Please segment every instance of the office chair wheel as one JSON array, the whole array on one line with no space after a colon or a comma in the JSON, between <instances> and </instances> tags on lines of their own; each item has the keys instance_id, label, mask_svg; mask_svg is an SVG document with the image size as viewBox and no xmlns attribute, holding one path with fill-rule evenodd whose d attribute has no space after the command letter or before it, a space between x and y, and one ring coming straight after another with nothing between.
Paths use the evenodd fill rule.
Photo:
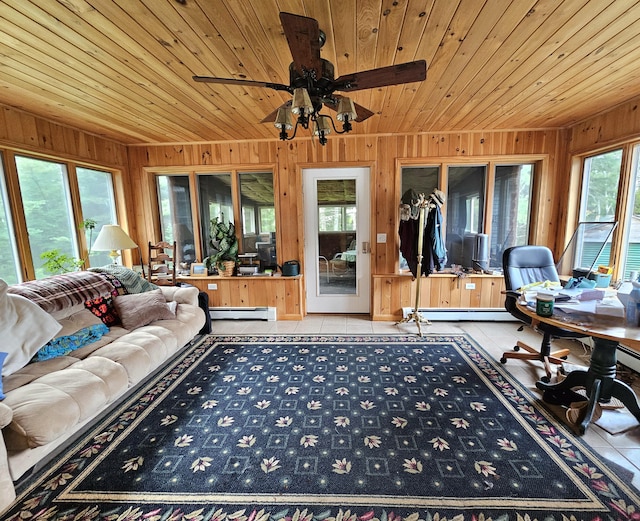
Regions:
<instances>
[{"instance_id":1,"label":"office chair wheel","mask_svg":"<svg viewBox=\"0 0 640 521\"><path fill-rule=\"evenodd\" d=\"M506 364L507 360L507 358L506 357L502 357L501 359L500 357L500 363L505 364Z\"/></svg>"},{"instance_id":2,"label":"office chair wheel","mask_svg":"<svg viewBox=\"0 0 640 521\"><path fill-rule=\"evenodd\" d=\"M512 350L516 352L520 350L520 346L516 345L512 348L514 349Z\"/></svg>"},{"instance_id":3,"label":"office chair wheel","mask_svg":"<svg viewBox=\"0 0 640 521\"><path fill-rule=\"evenodd\" d=\"M545 375L546 376L541 377L540 380L545 383L550 383L551 379L550 377Z\"/></svg>"}]
</instances>

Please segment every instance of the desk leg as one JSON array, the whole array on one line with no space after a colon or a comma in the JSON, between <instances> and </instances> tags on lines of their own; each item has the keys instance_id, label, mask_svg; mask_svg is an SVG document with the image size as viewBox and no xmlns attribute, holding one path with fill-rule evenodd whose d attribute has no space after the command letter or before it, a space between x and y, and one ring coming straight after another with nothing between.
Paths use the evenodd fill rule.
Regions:
<instances>
[{"instance_id":1,"label":"desk leg","mask_svg":"<svg viewBox=\"0 0 640 521\"><path fill-rule=\"evenodd\" d=\"M613 398L620 400L640 423L640 406L633 390L626 384L616 379L616 353L618 342L594 337L594 347L588 371L577 370L570 373L562 382L555 384L550 384L540 381L535 384L537 388L553 395L560 395L564 392L576 388L585 388L589 398L589 403L586 409L586 415L578 427L580 435L584 433L592 418L596 403L607 403Z\"/></svg>"}]
</instances>

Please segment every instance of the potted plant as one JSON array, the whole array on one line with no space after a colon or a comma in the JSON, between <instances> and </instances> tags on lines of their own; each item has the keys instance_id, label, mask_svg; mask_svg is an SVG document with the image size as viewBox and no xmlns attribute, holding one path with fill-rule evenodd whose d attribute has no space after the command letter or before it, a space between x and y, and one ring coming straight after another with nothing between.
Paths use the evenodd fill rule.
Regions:
<instances>
[{"instance_id":1,"label":"potted plant","mask_svg":"<svg viewBox=\"0 0 640 521\"><path fill-rule=\"evenodd\" d=\"M223 218L216 217L210 221L210 239L209 237L210 255L205 259L205 263L208 269L215 267L221 276L232 276L235 268L238 262L238 240L235 233L235 227L233 223L225 223Z\"/></svg>"}]
</instances>

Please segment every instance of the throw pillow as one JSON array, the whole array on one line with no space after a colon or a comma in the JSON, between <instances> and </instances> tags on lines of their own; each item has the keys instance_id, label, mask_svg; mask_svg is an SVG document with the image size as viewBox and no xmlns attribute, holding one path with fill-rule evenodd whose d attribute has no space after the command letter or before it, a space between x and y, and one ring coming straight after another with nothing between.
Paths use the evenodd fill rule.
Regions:
<instances>
[{"instance_id":1,"label":"throw pillow","mask_svg":"<svg viewBox=\"0 0 640 521\"><path fill-rule=\"evenodd\" d=\"M132 330L150 323L157 320L172 319L176 317L169 309L165 298L160 289L142 293L125 295L114 298L115 307L124 328L128 330Z\"/></svg>"},{"instance_id":2,"label":"throw pillow","mask_svg":"<svg viewBox=\"0 0 640 521\"><path fill-rule=\"evenodd\" d=\"M120 319L116 310L113 304L113 298L101 296L97 298L89 300L85 302L85 307L91 311L95 315L102 320L103 323L109 327L110 327L120 324Z\"/></svg>"},{"instance_id":3,"label":"throw pillow","mask_svg":"<svg viewBox=\"0 0 640 521\"><path fill-rule=\"evenodd\" d=\"M22 296L8 293L8 286L6 282L0 279L0 336L3 348L7 353L2 370L2 375L7 376L27 365L36 352L60 330L61 326L55 319L36 304Z\"/></svg>"},{"instance_id":4,"label":"throw pillow","mask_svg":"<svg viewBox=\"0 0 640 521\"><path fill-rule=\"evenodd\" d=\"M109 332L109 329L104 323L99 324L86 327L70 335L58 337L45 344L36 354L33 360L34 362L48 360L60 356L65 355L84 346L97 341L105 334Z\"/></svg>"}]
</instances>

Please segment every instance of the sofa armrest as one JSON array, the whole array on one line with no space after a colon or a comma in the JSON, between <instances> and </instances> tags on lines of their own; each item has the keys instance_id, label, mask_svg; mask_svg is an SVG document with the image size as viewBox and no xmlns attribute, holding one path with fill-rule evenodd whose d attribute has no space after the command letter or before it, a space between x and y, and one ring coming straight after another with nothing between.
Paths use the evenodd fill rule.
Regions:
<instances>
[{"instance_id":1,"label":"sofa armrest","mask_svg":"<svg viewBox=\"0 0 640 521\"><path fill-rule=\"evenodd\" d=\"M0 512L10 505L16 496L13 483L9 469L7 452L2 434L0 431ZM0 428L4 427L10 423L13 416L12 409L0 401Z\"/></svg>"},{"instance_id":2,"label":"sofa armrest","mask_svg":"<svg viewBox=\"0 0 640 521\"><path fill-rule=\"evenodd\" d=\"M11 408L2 402L0 402L0 430L10 424L13 418L13 412Z\"/></svg>"},{"instance_id":3,"label":"sofa armrest","mask_svg":"<svg viewBox=\"0 0 640 521\"><path fill-rule=\"evenodd\" d=\"M175 301L179 303L188 304L195 306L198 306L198 296L199 292L198 288L191 286L180 287L174 286L159 286L164 296L167 301Z\"/></svg>"}]
</instances>

